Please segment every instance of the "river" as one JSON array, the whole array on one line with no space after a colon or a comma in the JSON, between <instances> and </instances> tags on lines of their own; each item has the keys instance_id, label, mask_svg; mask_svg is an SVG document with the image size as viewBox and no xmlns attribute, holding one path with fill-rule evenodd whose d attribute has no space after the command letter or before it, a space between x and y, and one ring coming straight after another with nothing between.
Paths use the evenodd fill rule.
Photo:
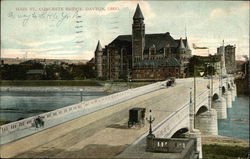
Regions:
<instances>
[{"instance_id":1,"label":"river","mask_svg":"<svg viewBox=\"0 0 250 159\"><path fill-rule=\"evenodd\" d=\"M19 119L24 118L30 117L36 115L50 111L67 106L81 102L81 96L80 92L39 92L25 91L27 92L21 91L23 92L0 92L0 120L9 121L15 121ZM82 101L86 101L108 95L107 93L101 92L83 92L82 97Z\"/></svg>"},{"instance_id":2,"label":"river","mask_svg":"<svg viewBox=\"0 0 250 159\"><path fill-rule=\"evenodd\" d=\"M249 139L249 100L248 96L241 95L235 98L237 99L232 103L232 108L228 108L227 111L227 115L228 115L226 120L218 120L218 134L222 136L225 136L234 138L245 139Z\"/></svg>"},{"instance_id":3,"label":"river","mask_svg":"<svg viewBox=\"0 0 250 159\"><path fill-rule=\"evenodd\" d=\"M0 120L11 121L15 121L19 119L29 117L60 108L81 102L81 97L80 92L32 92L0 92ZM228 115L228 119L224 120L218 120L218 134L222 136L244 139L249 139L249 98L246 96L238 96L234 102L232 108L228 108L227 111ZM85 101L108 95L107 93L101 92L83 92L83 101Z\"/></svg>"}]
</instances>

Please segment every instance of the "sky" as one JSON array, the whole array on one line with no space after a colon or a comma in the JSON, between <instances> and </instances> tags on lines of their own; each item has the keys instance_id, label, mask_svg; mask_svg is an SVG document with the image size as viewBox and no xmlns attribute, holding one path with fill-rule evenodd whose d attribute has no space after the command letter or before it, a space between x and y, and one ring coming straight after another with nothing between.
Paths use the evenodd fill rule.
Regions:
<instances>
[{"instance_id":1,"label":"sky","mask_svg":"<svg viewBox=\"0 0 250 159\"><path fill-rule=\"evenodd\" d=\"M174 39L184 38L187 36L189 43L193 55L200 55L204 56L216 53L216 48L222 45L223 38L226 45L236 45L236 59L242 59L242 55L249 55L249 1L140 1L132 0L130 1L1 1L1 57L10 58L21 58L72 59L90 59L94 56L94 52L99 39L102 47L108 44L119 35L128 35L132 33L132 18L137 4L140 5L144 18L146 34L153 33L164 33L169 32ZM207 47L210 50L195 50L192 46L193 42L198 46Z\"/></svg>"}]
</instances>

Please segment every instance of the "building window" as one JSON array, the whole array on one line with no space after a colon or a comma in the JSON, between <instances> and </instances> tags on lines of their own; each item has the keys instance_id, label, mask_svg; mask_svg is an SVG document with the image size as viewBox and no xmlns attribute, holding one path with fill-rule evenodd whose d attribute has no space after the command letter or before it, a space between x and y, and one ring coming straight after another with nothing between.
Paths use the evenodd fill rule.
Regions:
<instances>
[{"instance_id":1,"label":"building window","mask_svg":"<svg viewBox=\"0 0 250 159\"><path fill-rule=\"evenodd\" d=\"M167 44L164 48L164 53L166 54L170 54L171 52L171 48L169 44Z\"/></svg>"},{"instance_id":2,"label":"building window","mask_svg":"<svg viewBox=\"0 0 250 159\"><path fill-rule=\"evenodd\" d=\"M155 55L156 53L156 48L154 44L149 48L149 54L151 55Z\"/></svg>"}]
</instances>

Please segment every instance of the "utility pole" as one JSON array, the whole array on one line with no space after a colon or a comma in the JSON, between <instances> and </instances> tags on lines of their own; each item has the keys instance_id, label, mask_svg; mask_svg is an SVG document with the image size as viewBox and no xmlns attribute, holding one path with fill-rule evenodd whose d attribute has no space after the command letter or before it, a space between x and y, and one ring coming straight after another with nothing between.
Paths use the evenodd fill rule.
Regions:
<instances>
[{"instance_id":1,"label":"utility pole","mask_svg":"<svg viewBox=\"0 0 250 159\"><path fill-rule=\"evenodd\" d=\"M224 71L223 70L225 65L224 52L224 41L223 39L223 44L221 54L222 57L221 58L220 75L219 80L219 89L220 89L219 94L220 98L222 95L222 77L224 73L223 74Z\"/></svg>"},{"instance_id":2,"label":"utility pole","mask_svg":"<svg viewBox=\"0 0 250 159\"><path fill-rule=\"evenodd\" d=\"M220 67L219 80L219 97L222 97L222 68Z\"/></svg>"},{"instance_id":3,"label":"utility pole","mask_svg":"<svg viewBox=\"0 0 250 159\"><path fill-rule=\"evenodd\" d=\"M210 73L211 82L210 95L210 100L209 98L210 102L210 110L212 106L213 89L213 76L214 70L213 72L214 67L213 62L211 58L213 57L211 56L210 58L209 52L209 48L208 50L209 62L210 70L211 68Z\"/></svg>"},{"instance_id":4,"label":"utility pole","mask_svg":"<svg viewBox=\"0 0 250 159\"><path fill-rule=\"evenodd\" d=\"M193 73L194 79L194 130L195 128L195 117L196 103L196 82L195 73L196 69L195 71L196 62L196 58L194 61L194 75Z\"/></svg>"},{"instance_id":5,"label":"utility pole","mask_svg":"<svg viewBox=\"0 0 250 159\"><path fill-rule=\"evenodd\" d=\"M213 95L213 76L214 70L213 72L214 66L212 61L211 66L212 64L211 69L212 69L211 74L211 99Z\"/></svg>"}]
</instances>

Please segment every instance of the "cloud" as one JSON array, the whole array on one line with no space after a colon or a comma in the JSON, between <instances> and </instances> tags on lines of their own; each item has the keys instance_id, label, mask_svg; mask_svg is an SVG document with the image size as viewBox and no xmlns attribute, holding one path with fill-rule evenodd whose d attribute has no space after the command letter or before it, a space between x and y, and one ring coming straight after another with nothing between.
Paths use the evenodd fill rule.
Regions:
<instances>
[{"instance_id":1,"label":"cloud","mask_svg":"<svg viewBox=\"0 0 250 159\"><path fill-rule=\"evenodd\" d=\"M23 40L19 39L15 39L17 43L20 43L18 44L30 47L37 47L47 44L55 44L65 42L72 41L75 37L75 35L67 35L65 36L57 36L52 39L54 40L50 40L36 41L26 41L22 39Z\"/></svg>"},{"instance_id":2,"label":"cloud","mask_svg":"<svg viewBox=\"0 0 250 159\"><path fill-rule=\"evenodd\" d=\"M11 55L13 58L16 57L17 57L17 56L15 56L16 54L19 57L24 55L25 54L18 49L2 49L1 47L1 56L3 57L7 57Z\"/></svg>"},{"instance_id":3,"label":"cloud","mask_svg":"<svg viewBox=\"0 0 250 159\"><path fill-rule=\"evenodd\" d=\"M69 50L59 51L55 51L49 54L43 53L45 54L42 54L35 51L40 51L38 50L33 50L33 52L28 52L27 57L28 58L40 58L45 59L43 58L50 59L73 59L77 60L81 59L90 60L93 56L93 52L92 50L82 51L82 53L78 54L80 53L75 51ZM1 49L1 57L4 58L22 58L25 56L25 52L21 52L23 51L19 49Z\"/></svg>"},{"instance_id":4,"label":"cloud","mask_svg":"<svg viewBox=\"0 0 250 159\"><path fill-rule=\"evenodd\" d=\"M244 3L236 7L230 8L232 9L227 9L217 8L211 11L209 18L211 19L220 17L226 15L234 14L240 11L247 10L249 10L249 2L244 2Z\"/></svg>"},{"instance_id":5,"label":"cloud","mask_svg":"<svg viewBox=\"0 0 250 159\"><path fill-rule=\"evenodd\" d=\"M153 25L153 23L151 23L151 20L156 17L156 15L152 10L150 5L147 1L137 0L134 0L130 1L115 1L108 3L105 7L105 8L114 7L118 7L119 9L120 10L110 11L100 12L100 15L106 15L111 13L118 12L123 9L128 9L132 12L134 13L136 9L137 4L139 4L145 19L145 23L147 23L147 25Z\"/></svg>"}]
</instances>

